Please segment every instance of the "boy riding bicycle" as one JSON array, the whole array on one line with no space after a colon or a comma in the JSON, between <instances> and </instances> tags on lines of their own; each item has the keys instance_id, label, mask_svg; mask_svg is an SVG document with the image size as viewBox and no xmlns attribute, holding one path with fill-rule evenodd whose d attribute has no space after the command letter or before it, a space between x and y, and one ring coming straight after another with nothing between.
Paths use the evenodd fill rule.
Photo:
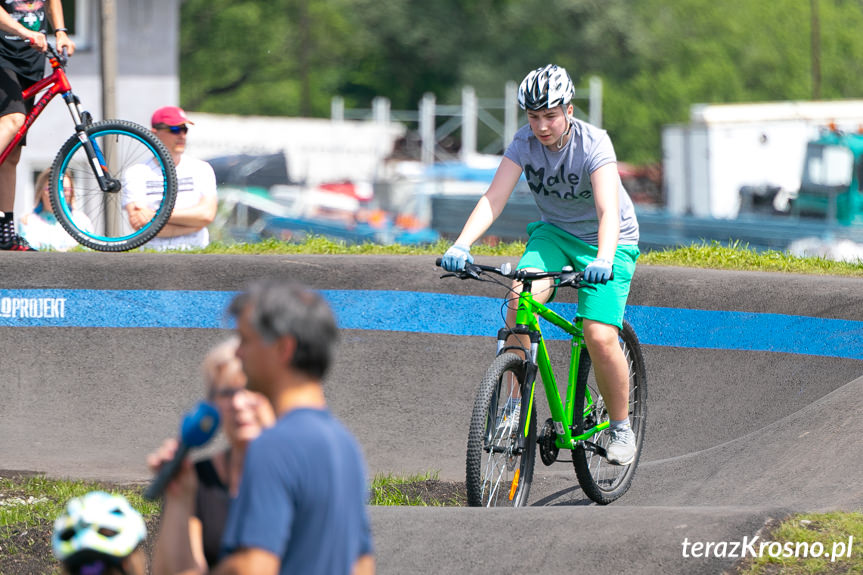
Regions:
<instances>
[{"instance_id":1,"label":"boy riding bicycle","mask_svg":"<svg viewBox=\"0 0 863 575\"><path fill-rule=\"evenodd\" d=\"M584 272L584 280L595 285L579 290L577 316L583 319L585 341L593 364L598 385L609 412L611 441L607 449L609 462L624 465L632 463L636 451L635 438L628 419L629 367L617 340L638 255L639 230L632 203L620 180L613 146L605 131L572 117L574 87L566 70L553 64L529 72L521 83L518 94L519 106L527 112L529 124L520 129L507 149L487 191L478 202L453 246L444 254L441 264L447 271L458 271L474 261L469 249L488 229L502 211L523 171L542 218L528 226L529 240L517 268L532 271L560 271L565 265ZM533 282L533 296L540 304L548 301L553 294L551 279ZM515 310L509 307L507 317L508 326L515 323ZM512 417L518 417L518 405L511 405ZM522 286L515 280L513 290L519 292ZM529 349L529 341L521 341L522 348Z\"/></svg>"}]
</instances>

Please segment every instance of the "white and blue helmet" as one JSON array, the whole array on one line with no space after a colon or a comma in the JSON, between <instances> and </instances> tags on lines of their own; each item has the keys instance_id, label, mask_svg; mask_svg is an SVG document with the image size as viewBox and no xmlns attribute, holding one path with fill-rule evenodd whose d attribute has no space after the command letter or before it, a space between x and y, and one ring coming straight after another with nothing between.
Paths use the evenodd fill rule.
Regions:
<instances>
[{"instance_id":1,"label":"white and blue helmet","mask_svg":"<svg viewBox=\"0 0 863 575\"><path fill-rule=\"evenodd\" d=\"M55 521L52 542L54 556L68 565L78 565L100 559L115 564L131 554L146 537L147 533L143 518L128 502L123 496L110 494L102 491L93 491L83 496L71 499L67 504L65 509Z\"/></svg>"},{"instance_id":2,"label":"white and blue helmet","mask_svg":"<svg viewBox=\"0 0 863 575\"><path fill-rule=\"evenodd\" d=\"M574 86L570 77L565 68L550 64L531 71L523 80L518 91L518 100L520 107L524 110L532 110L549 109L568 104L574 95Z\"/></svg>"}]
</instances>

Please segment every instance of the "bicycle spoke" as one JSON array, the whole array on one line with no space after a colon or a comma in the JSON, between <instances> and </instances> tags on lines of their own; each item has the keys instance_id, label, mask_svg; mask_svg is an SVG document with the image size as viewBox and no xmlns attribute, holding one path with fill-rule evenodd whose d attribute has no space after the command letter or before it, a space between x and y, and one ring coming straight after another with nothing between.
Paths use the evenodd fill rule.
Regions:
<instances>
[{"instance_id":1,"label":"bicycle spoke","mask_svg":"<svg viewBox=\"0 0 863 575\"><path fill-rule=\"evenodd\" d=\"M506 434L499 436L496 435L491 447L484 474L483 489L488 485L488 505L491 506L497 501L508 467L511 448Z\"/></svg>"},{"instance_id":2,"label":"bicycle spoke","mask_svg":"<svg viewBox=\"0 0 863 575\"><path fill-rule=\"evenodd\" d=\"M87 129L88 145L75 136L66 141L52 165L51 200L54 212L63 227L82 245L101 251L123 251L140 246L156 235L169 218L176 198L176 177L173 162L167 149L150 131L136 124L120 121L107 121L94 124ZM147 215L138 216L133 225L126 207L132 201L148 209ZM101 171L94 171L94 162L99 164ZM71 184L70 190L64 189L67 181Z\"/></svg>"},{"instance_id":3,"label":"bicycle spoke","mask_svg":"<svg viewBox=\"0 0 863 575\"><path fill-rule=\"evenodd\" d=\"M488 486L488 497L483 499L488 500L488 506L492 506L492 502L496 501L500 483L505 467L496 465L497 461L496 458L490 458L488 464L488 468L485 474L484 489L485 491L485 486Z\"/></svg>"}]
</instances>

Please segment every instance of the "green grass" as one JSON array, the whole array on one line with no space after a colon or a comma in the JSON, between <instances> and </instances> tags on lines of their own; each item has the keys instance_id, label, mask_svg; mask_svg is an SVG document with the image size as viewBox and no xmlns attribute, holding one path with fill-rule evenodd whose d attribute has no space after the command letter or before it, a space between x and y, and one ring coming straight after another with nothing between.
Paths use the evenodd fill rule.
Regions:
<instances>
[{"instance_id":1,"label":"green grass","mask_svg":"<svg viewBox=\"0 0 863 575\"><path fill-rule=\"evenodd\" d=\"M724 245L715 242L698 244L669 250L648 252L639 259L639 264L737 270L851 276L863 277L863 262L855 263L839 262L817 257L799 258L780 251L772 250L760 252L749 248L746 244L735 243Z\"/></svg>"},{"instance_id":2,"label":"green grass","mask_svg":"<svg viewBox=\"0 0 863 575\"><path fill-rule=\"evenodd\" d=\"M758 251L738 242L725 245L718 242L707 242L679 248L644 252L639 260L639 265L657 265L720 269L863 277L863 263L838 262L816 257L799 258L777 250ZM253 255L258 254L280 255L289 254L389 255L408 255L441 256L451 244L442 240L432 244L418 246L363 244L350 244L313 236L300 243L269 240L251 244L238 243L232 244L215 242L206 248L182 253ZM509 242L492 245L480 244L472 247L473 256L506 256L518 258L526 245L522 242Z\"/></svg>"},{"instance_id":3,"label":"green grass","mask_svg":"<svg viewBox=\"0 0 863 575\"><path fill-rule=\"evenodd\" d=\"M68 500L96 489L105 490L114 493L120 493L128 498L131 504L145 516L159 513L159 505L142 499L140 488L128 488L124 489L99 483L76 480L68 480L50 479L43 476L29 476L21 478L0 478L0 534L4 528L13 525L27 527L40 525L53 520L63 509Z\"/></svg>"},{"instance_id":4,"label":"green grass","mask_svg":"<svg viewBox=\"0 0 863 575\"><path fill-rule=\"evenodd\" d=\"M418 491L417 486L425 485L429 482L438 483L437 473L426 473L409 476L403 476L387 474L380 474L373 477L370 488L370 504L378 506L436 506L451 505L455 503L451 494L430 494Z\"/></svg>"},{"instance_id":5,"label":"green grass","mask_svg":"<svg viewBox=\"0 0 863 575\"><path fill-rule=\"evenodd\" d=\"M53 521L62 510L68 500L96 489L124 495L136 509L146 516L159 515L161 505L142 498L142 489L139 485L121 486L78 480L55 479L37 475L22 477L0 477L0 534L5 527L13 525L28 527L40 525ZM412 485L429 481L437 481L437 472L409 476L389 475L376 475L371 481L371 505L412 505L445 504L449 501L427 500L415 495L409 495L405 491Z\"/></svg>"},{"instance_id":6,"label":"green grass","mask_svg":"<svg viewBox=\"0 0 863 575\"><path fill-rule=\"evenodd\" d=\"M818 573L863 573L863 512L844 513L835 512L821 514L801 514L790 517L767 532L760 540L770 543L775 542L782 546L775 546L772 555L765 546L765 552L761 557L748 559L741 564L735 573L739 575L761 575L779 573L786 575L800 575ZM823 552L826 556L812 557Z\"/></svg>"},{"instance_id":7,"label":"green grass","mask_svg":"<svg viewBox=\"0 0 863 575\"><path fill-rule=\"evenodd\" d=\"M406 477L402 478L390 475L376 475L372 480L370 490L370 501L372 505L393 506L421 506L425 504L418 497L407 494L399 487L412 480Z\"/></svg>"},{"instance_id":8,"label":"green grass","mask_svg":"<svg viewBox=\"0 0 863 575\"><path fill-rule=\"evenodd\" d=\"M254 243L240 243L214 242L202 249L168 252L166 253L200 254L271 255L311 254L366 255L442 255L452 242L441 240L431 244L415 245L403 245L399 244L385 245L371 243L355 244L333 240L320 236L312 236L301 242L292 242L269 239ZM516 255L523 251L525 244L521 242L512 242L493 245L478 245L473 248L473 253L480 255ZM141 251L151 251L144 246Z\"/></svg>"},{"instance_id":9,"label":"green grass","mask_svg":"<svg viewBox=\"0 0 863 575\"><path fill-rule=\"evenodd\" d=\"M36 569L40 572L60 573L51 556L50 541L54 520L63 510L68 500L96 489L124 495L151 525L160 511L159 505L142 499L140 488L125 488L87 481L49 479L43 476L11 477L0 477L0 573L4 572L2 566L3 560L14 561L16 557L35 557L40 566L29 563L23 569Z\"/></svg>"},{"instance_id":10,"label":"green grass","mask_svg":"<svg viewBox=\"0 0 863 575\"><path fill-rule=\"evenodd\" d=\"M143 500L140 489L122 489L98 483L75 480L63 480L49 479L43 476L30 476L21 478L0 478L0 529L10 525L35 526L54 519L61 511L70 498L82 495L94 489L100 489L122 494L127 497L132 505L145 515L159 513L159 505Z\"/></svg>"}]
</instances>

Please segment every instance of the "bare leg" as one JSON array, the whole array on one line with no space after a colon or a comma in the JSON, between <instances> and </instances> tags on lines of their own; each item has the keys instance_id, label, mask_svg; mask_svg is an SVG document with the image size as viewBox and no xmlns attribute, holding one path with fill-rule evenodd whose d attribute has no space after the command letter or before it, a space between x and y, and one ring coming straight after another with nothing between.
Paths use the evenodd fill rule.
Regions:
<instances>
[{"instance_id":1,"label":"bare leg","mask_svg":"<svg viewBox=\"0 0 863 575\"><path fill-rule=\"evenodd\" d=\"M629 367L618 340L619 331L618 327L590 320L584 320L583 325L586 345L591 358L599 389L605 402L611 420L622 421L628 417L629 388Z\"/></svg>"},{"instance_id":2,"label":"bare leg","mask_svg":"<svg viewBox=\"0 0 863 575\"><path fill-rule=\"evenodd\" d=\"M20 159L21 147L17 146L10 154L0 168L0 211L10 213L14 210L17 164ZM12 113L0 117L0 150L4 149L13 138L24 122L25 116L19 113Z\"/></svg>"}]
</instances>

